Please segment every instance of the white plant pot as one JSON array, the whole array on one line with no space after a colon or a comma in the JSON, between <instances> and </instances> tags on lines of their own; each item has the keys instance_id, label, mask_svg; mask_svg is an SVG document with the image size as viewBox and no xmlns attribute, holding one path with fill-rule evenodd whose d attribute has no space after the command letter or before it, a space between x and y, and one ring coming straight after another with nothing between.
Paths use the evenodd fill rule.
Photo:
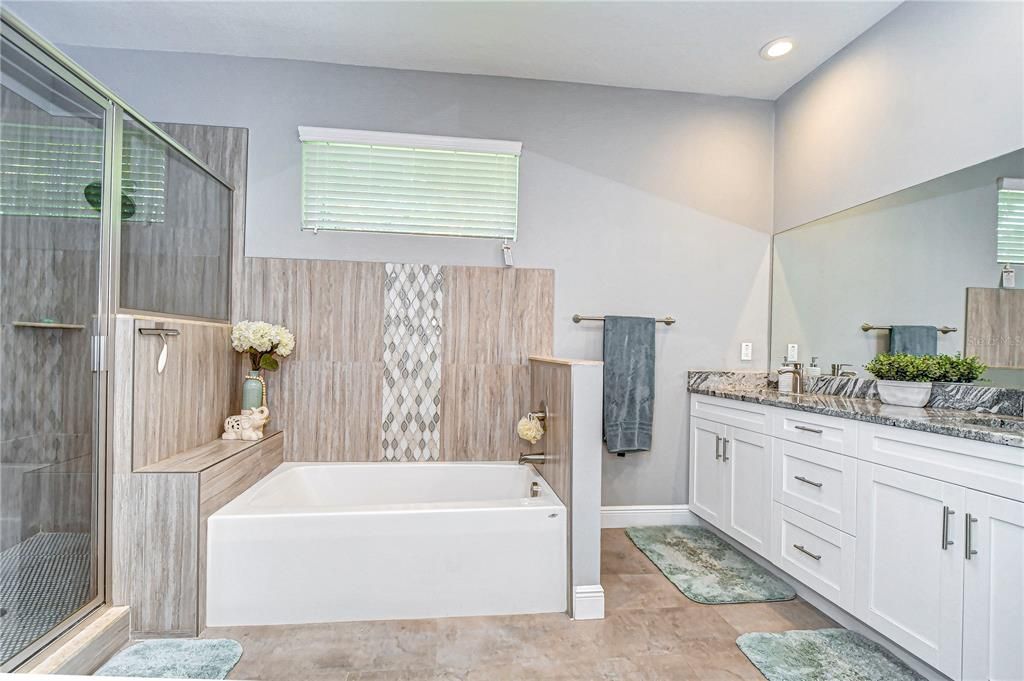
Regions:
<instances>
[{"instance_id":1,"label":"white plant pot","mask_svg":"<svg viewBox=\"0 0 1024 681\"><path fill-rule=\"evenodd\" d=\"M924 407L931 397L932 383L884 380L878 380L876 383L879 396L883 403L894 405L912 407Z\"/></svg>"}]
</instances>

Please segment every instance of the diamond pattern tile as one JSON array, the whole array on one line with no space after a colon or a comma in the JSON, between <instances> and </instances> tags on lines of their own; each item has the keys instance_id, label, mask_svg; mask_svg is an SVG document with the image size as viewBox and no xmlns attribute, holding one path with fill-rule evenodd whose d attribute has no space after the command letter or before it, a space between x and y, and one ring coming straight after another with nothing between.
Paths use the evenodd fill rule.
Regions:
<instances>
[{"instance_id":1,"label":"diamond pattern tile","mask_svg":"<svg viewBox=\"0 0 1024 681\"><path fill-rule=\"evenodd\" d=\"M439 456L440 394L442 325L443 270L440 266L397 264L388 263L386 267L384 292L383 409L381 436L383 460L436 460Z\"/></svg>"}]
</instances>

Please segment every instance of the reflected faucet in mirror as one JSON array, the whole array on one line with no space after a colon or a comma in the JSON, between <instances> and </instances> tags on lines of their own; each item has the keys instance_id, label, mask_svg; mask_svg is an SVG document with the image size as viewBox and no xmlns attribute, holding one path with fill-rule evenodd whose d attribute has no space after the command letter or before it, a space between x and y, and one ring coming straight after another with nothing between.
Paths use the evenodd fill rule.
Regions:
<instances>
[{"instance_id":1,"label":"reflected faucet in mirror","mask_svg":"<svg viewBox=\"0 0 1024 681\"><path fill-rule=\"evenodd\" d=\"M855 371L845 370L844 367L852 367L852 364L844 363L833 363L831 366L831 376L836 377L854 377L857 375Z\"/></svg>"}]
</instances>

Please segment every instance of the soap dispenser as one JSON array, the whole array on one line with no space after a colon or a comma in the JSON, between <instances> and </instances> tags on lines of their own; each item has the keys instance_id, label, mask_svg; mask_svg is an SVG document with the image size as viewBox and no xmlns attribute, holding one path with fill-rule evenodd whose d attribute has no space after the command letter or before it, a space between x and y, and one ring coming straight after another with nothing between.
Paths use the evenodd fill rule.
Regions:
<instances>
[{"instance_id":1,"label":"soap dispenser","mask_svg":"<svg viewBox=\"0 0 1024 681\"><path fill-rule=\"evenodd\" d=\"M805 376L808 378L816 378L821 376L821 369L818 363L818 356L812 356L811 361L809 365L805 371Z\"/></svg>"},{"instance_id":2,"label":"soap dispenser","mask_svg":"<svg viewBox=\"0 0 1024 681\"><path fill-rule=\"evenodd\" d=\"M793 381L794 375L791 373L778 373L778 393L791 393L793 390ZM783 356L782 361L780 365L780 369L785 368L787 365L788 360L786 356Z\"/></svg>"}]
</instances>

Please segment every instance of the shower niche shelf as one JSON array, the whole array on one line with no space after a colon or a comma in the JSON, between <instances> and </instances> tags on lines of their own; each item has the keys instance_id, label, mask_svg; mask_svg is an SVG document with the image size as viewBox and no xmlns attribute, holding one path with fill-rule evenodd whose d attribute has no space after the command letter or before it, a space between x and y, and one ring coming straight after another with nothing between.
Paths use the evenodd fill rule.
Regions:
<instances>
[{"instance_id":1,"label":"shower niche shelf","mask_svg":"<svg viewBox=\"0 0 1024 681\"><path fill-rule=\"evenodd\" d=\"M53 322L41 322L13 321L13 327L24 328L51 329L56 330L84 330L86 326L79 324Z\"/></svg>"}]
</instances>

